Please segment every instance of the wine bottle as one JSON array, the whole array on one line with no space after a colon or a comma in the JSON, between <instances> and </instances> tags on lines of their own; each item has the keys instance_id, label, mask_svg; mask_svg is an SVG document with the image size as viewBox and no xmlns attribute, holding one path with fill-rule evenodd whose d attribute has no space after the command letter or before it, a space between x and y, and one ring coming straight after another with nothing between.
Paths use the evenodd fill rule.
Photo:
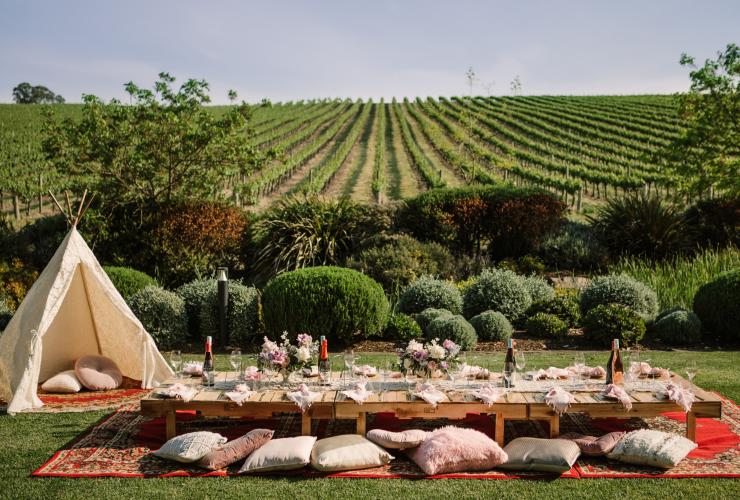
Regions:
<instances>
[{"instance_id":1,"label":"wine bottle","mask_svg":"<svg viewBox=\"0 0 740 500\"><path fill-rule=\"evenodd\" d=\"M318 364L319 374L321 379L324 384L328 383L328 379L330 375L331 368L328 356L328 342L324 336L320 336L320 356Z\"/></svg>"},{"instance_id":2,"label":"wine bottle","mask_svg":"<svg viewBox=\"0 0 740 500\"><path fill-rule=\"evenodd\" d=\"M514 344L513 339L509 338L507 342L507 349L505 358L504 363L504 371L508 376L504 376L504 384L506 388L514 387L514 377L516 368L515 359Z\"/></svg>"},{"instance_id":3,"label":"wine bottle","mask_svg":"<svg viewBox=\"0 0 740 500\"><path fill-rule=\"evenodd\" d=\"M619 341L618 339L613 339L611 352L606 369L606 384L613 384L622 385L624 382L624 370L620 352Z\"/></svg>"},{"instance_id":4,"label":"wine bottle","mask_svg":"<svg viewBox=\"0 0 740 500\"><path fill-rule=\"evenodd\" d=\"M203 386L210 387L214 385L215 376L212 349L212 337L208 335L206 339L205 352L205 356L202 369L202 382Z\"/></svg>"}]
</instances>

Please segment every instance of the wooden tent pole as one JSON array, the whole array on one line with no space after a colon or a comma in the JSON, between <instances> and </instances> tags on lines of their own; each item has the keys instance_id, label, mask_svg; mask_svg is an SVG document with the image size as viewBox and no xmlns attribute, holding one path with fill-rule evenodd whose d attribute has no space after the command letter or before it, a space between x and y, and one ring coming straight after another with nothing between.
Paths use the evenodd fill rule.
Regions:
<instances>
[{"instance_id":1,"label":"wooden tent pole","mask_svg":"<svg viewBox=\"0 0 740 500\"><path fill-rule=\"evenodd\" d=\"M49 193L54 203L59 210L61 214L65 215L65 220L66 218L68 223L69 223L69 219L66 215L64 210L56 198L51 190L49 190Z\"/></svg>"}]
</instances>

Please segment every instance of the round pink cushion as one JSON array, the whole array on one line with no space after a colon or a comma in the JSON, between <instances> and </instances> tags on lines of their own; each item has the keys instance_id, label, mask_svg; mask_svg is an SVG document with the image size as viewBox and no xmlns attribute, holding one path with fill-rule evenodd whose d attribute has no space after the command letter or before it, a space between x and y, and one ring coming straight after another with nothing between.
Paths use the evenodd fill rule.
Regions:
<instances>
[{"instance_id":1,"label":"round pink cushion","mask_svg":"<svg viewBox=\"0 0 740 500\"><path fill-rule=\"evenodd\" d=\"M75 373L80 382L85 388L96 391L103 390L109 390L118 388L122 382L122 374L114 361L107 357L95 355L89 355L79 358L75 364Z\"/></svg>"}]
</instances>

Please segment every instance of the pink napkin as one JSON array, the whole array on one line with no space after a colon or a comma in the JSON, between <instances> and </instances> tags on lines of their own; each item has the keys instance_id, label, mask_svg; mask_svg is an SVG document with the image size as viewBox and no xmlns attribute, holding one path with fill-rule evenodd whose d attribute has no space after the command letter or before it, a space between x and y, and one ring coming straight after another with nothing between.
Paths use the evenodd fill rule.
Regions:
<instances>
[{"instance_id":1,"label":"pink napkin","mask_svg":"<svg viewBox=\"0 0 740 500\"><path fill-rule=\"evenodd\" d=\"M550 367L545 370L541 369L533 373L533 380L554 379L567 378L570 376L570 372L566 369L563 369L554 367Z\"/></svg>"},{"instance_id":2,"label":"pink napkin","mask_svg":"<svg viewBox=\"0 0 740 500\"><path fill-rule=\"evenodd\" d=\"M639 363L635 362L630 365L630 373L631 373L640 377L646 377L653 376L657 378L661 378L670 377L670 371L664 368L655 367L651 367L648 363L644 362Z\"/></svg>"},{"instance_id":3,"label":"pink napkin","mask_svg":"<svg viewBox=\"0 0 740 500\"><path fill-rule=\"evenodd\" d=\"M306 385L307 384L300 384L298 391L293 392L289 392L285 395L292 401L304 412L312 405L313 400L321 394L319 393L310 391Z\"/></svg>"},{"instance_id":4,"label":"pink napkin","mask_svg":"<svg viewBox=\"0 0 740 500\"><path fill-rule=\"evenodd\" d=\"M606 371L603 367L599 366L593 367L584 366L581 370L581 374L586 377L593 378L601 378L606 375ZM574 366L571 366L566 369L571 373L578 374L578 368Z\"/></svg>"},{"instance_id":5,"label":"pink napkin","mask_svg":"<svg viewBox=\"0 0 740 500\"><path fill-rule=\"evenodd\" d=\"M605 396L617 399L621 402L627 411L632 410L632 404L631 400L629 396L623 388L617 385L613 384L608 384L603 393Z\"/></svg>"},{"instance_id":6,"label":"pink napkin","mask_svg":"<svg viewBox=\"0 0 740 500\"><path fill-rule=\"evenodd\" d=\"M366 382L358 382L352 390L342 391L342 394L353 400L359 404L361 404L371 396L373 392L366 389Z\"/></svg>"},{"instance_id":7,"label":"pink napkin","mask_svg":"<svg viewBox=\"0 0 740 500\"><path fill-rule=\"evenodd\" d=\"M490 385L491 384L484 384L479 390L472 392L473 396L481 400L489 407L493 405L498 398L502 395L502 391L498 388Z\"/></svg>"},{"instance_id":8,"label":"pink napkin","mask_svg":"<svg viewBox=\"0 0 740 500\"><path fill-rule=\"evenodd\" d=\"M191 401L199 391L192 386L179 383L176 383L171 386L155 391L155 394L164 397L181 399L186 402Z\"/></svg>"},{"instance_id":9,"label":"pink napkin","mask_svg":"<svg viewBox=\"0 0 740 500\"><path fill-rule=\"evenodd\" d=\"M461 372L462 376L467 377L474 377L477 379L489 379L491 374L489 370L479 366L467 365L462 368Z\"/></svg>"},{"instance_id":10,"label":"pink napkin","mask_svg":"<svg viewBox=\"0 0 740 500\"><path fill-rule=\"evenodd\" d=\"M445 399L446 396L433 385L434 384L425 383L417 385L416 390L417 391L412 394L416 397L422 399L436 408L439 402Z\"/></svg>"},{"instance_id":11,"label":"pink napkin","mask_svg":"<svg viewBox=\"0 0 740 500\"><path fill-rule=\"evenodd\" d=\"M186 362L183 367L183 373L192 376L198 376L202 375L202 370L203 362L192 361L190 362Z\"/></svg>"},{"instance_id":12,"label":"pink napkin","mask_svg":"<svg viewBox=\"0 0 740 500\"><path fill-rule=\"evenodd\" d=\"M575 397L569 392L559 386L554 386L545 394L545 403L552 407L556 414L561 415L566 412L571 403L575 402Z\"/></svg>"},{"instance_id":13,"label":"pink napkin","mask_svg":"<svg viewBox=\"0 0 740 500\"><path fill-rule=\"evenodd\" d=\"M260 374L259 369L255 366L249 366L245 368L244 375L244 379L247 380L259 380L260 378Z\"/></svg>"},{"instance_id":14,"label":"pink napkin","mask_svg":"<svg viewBox=\"0 0 740 500\"><path fill-rule=\"evenodd\" d=\"M692 405L696 398L694 394L688 389L676 384L670 380L666 386L666 394L669 399L675 402L684 409L685 413L691 411Z\"/></svg>"},{"instance_id":15,"label":"pink napkin","mask_svg":"<svg viewBox=\"0 0 740 500\"><path fill-rule=\"evenodd\" d=\"M236 403L240 406L242 405L244 401L248 400L254 392L250 390L246 384L237 384L234 389L234 391L225 392L224 395L228 398Z\"/></svg>"},{"instance_id":16,"label":"pink napkin","mask_svg":"<svg viewBox=\"0 0 740 500\"><path fill-rule=\"evenodd\" d=\"M356 375L369 376L373 376L377 375L377 368L369 365L361 365L359 366L355 366L353 372Z\"/></svg>"}]
</instances>

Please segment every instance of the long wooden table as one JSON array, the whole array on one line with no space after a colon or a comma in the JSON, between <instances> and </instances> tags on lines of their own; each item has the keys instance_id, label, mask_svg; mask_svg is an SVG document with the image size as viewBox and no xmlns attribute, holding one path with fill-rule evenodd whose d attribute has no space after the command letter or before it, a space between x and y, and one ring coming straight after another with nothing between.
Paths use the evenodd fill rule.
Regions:
<instances>
[{"instance_id":1,"label":"long wooden table","mask_svg":"<svg viewBox=\"0 0 740 500\"><path fill-rule=\"evenodd\" d=\"M413 396L407 390L390 390L374 394L361 405L336 390L325 390L306 412L301 413L295 403L288 399L284 389L268 389L257 392L240 406L225 397L223 389L202 388L191 401L162 398L153 394L141 400L141 413L146 416L164 417L166 421L166 435L168 439L176 435L176 411L195 411L204 416L237 417L246 416L264 418L277 413L300 413L303 435L310 435L312 419L355 419L357 433L364 435L366 431L366 418L368 414L388 412L402 419L416 418L437 419L463 419L468 413L490 415L494 438L501 445L504 441L504 423L506 419L532 419L549 421L551 438L559 435L559 417L544 401L544 392L508 392L489 407L466 391L458 389L445 391L446 398L435 407ZM631 391L632 409L627 411L620 402L602 398L598 393L573 391L576 400L567 411L584 413L593 418L620 417L653 417L665 412L683 411L674 401L657 398L653 392ZM696 397L691 412L687 413L687 438L696 441L696 417L720 418L722 399L691 384L677 375L672 375L674 381L691 389ZM200 385L197 379L173 379L164 384L181 383ZM219 374L218 378L226 378L230 374Z\"/></svg>"}]
</instances>

